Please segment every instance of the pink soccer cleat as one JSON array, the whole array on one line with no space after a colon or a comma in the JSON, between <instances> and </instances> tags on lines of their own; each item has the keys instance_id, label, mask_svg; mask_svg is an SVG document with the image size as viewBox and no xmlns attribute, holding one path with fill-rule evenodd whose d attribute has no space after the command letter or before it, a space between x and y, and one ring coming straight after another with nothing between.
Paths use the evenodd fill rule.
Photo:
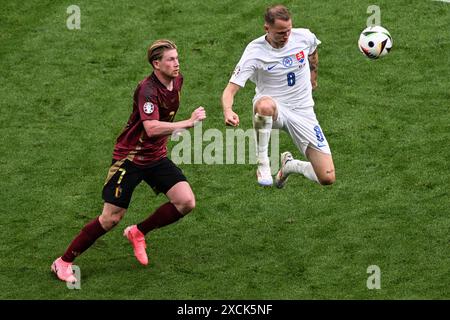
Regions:
<instances>
[{"instance_id":1,"label":"pink soccer cleat","mask_svg":"<svg viewBox=\"0 0 450 320\"><path fill-rule=\"evenodd\" d=\"M76 277L74 275L72 268L72 263L63 261L61 257L59 257L52 263L51 267L51 271L55 273L56 275L60 280L72 283L76 283L77 281Z\"/></svg>"},{"instance_id":2,"label":"pink soccer cleat","mask_svg":"<svg viewBox=\"0 0 450 320\"><path fill-rule=\"evenodd\" d=\"M133 246L134 254L138 261L143 265L147 265L148 263L148 259L146 251L146 246L145 237L143 233L138 229L136 225L132 225L132 226L127 227L124 231L123 235L127 238L132 245Z\"/></svg>"}]
</instances>

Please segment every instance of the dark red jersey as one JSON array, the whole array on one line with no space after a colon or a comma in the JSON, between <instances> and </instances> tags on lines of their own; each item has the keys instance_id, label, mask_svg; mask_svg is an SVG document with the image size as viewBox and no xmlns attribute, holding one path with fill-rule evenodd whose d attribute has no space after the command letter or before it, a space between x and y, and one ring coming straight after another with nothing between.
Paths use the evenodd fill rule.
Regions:
<instances>
[{"instance_id":1,"label":"dark red jersey","mask_svg":"<svg viewBox=\"0 0 450 320\"><path fill-rule=\"evenodd\" d=\"M140 82L134 93L133 110L129 119L124 129L117 139L113 154L114 160L121 160L126 158L138 165L144 166L149 165L167 156L167 144L168 136L150 137L146 134L142 121L151 120L156 120L168 122L172 122L179 107L180 97L180 93L183 82L183 78L180 74L174 81L172 91L169 91L158 79L153 72L151 75Z\"/></svg>"}]
</instances>

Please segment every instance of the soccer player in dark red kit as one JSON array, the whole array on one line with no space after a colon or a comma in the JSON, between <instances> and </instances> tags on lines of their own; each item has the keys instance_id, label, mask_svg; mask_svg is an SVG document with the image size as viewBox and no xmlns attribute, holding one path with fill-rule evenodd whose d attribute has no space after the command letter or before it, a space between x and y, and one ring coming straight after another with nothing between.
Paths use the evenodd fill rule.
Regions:
<instances>
[{"instance_id":1,"label":"soccer player in dark red kit","mask_svg":"<svg viewBox=\"0 0 450 320\"><path fill-rule=\"evenodd\" d=\"M74 259L87 249L100 237L117 225L127 211L135 187L143 180L157 193L164 193L169 201L162 205L145 220L138 224L127 227L124 231L124 235L132 245L137 260L144 265L148 265L145 236L148 232L175 222L195 208L195 198L192 190L181 170L167 157L167 138L175 131L191 128L198 122L206 118L204 107L198 107L187 120L172 122L179 107L180 92L184 80L180 73L177 46L170 40L157 40L148 49L148 59L153 69L153 73L139 83L134 93L133 110L125 128L117 139L113 154L113 160L103 190L104 207L102 213L83 227L81 231L70 244L65 253L53 262L51 269L61 281L73 282L77 281L73 273L72 266Z\"/></svg>"}]
</instances>

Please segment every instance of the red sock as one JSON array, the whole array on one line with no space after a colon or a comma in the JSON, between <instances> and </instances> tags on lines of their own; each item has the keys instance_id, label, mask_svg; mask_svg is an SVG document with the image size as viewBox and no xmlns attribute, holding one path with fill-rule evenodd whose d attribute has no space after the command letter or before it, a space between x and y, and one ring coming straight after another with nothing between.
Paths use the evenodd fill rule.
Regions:
<instances>
[{"instance_id":1,"label":"red sock","mask_svg":"<svg viewBox=\"0 0 450 320\"><path fill-rule=\"evenodd\" d=\"M104 230L99 221L99 218L97 217L84 226L80 233L76 237L71 243L62 257L62 260L66 262L73 262L75 258L87 249L100 237L108 231Z\"/></svg>"},{"instance_id":2,"label":"red sock","mask_svg":"<svg viewBox=\"0 0 450 320\"><path fill-rule=\"evenodd\" d=\"M137 227L144 235L150 231L154 229L160 228L175 222L183 217L183 216L176 208L172 203L168 202L161 206L148 218L137 225Z\"/></svg>"}]
</instances>

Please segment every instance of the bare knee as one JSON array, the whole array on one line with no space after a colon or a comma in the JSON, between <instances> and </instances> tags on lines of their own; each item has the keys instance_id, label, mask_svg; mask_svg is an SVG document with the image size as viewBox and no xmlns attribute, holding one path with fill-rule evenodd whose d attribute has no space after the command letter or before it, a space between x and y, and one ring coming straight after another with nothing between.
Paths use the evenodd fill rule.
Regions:
<instances>
[{"instance_id":1,"label":"bare knee","mask_svg":"<svg viewBox=\"0 0 450 320\"><path fill-rule=\"evenodd\" d=\"M111 230L113 228L120 222L124 215L127 209L121 208L107 204L106 203L104 209L99 219L99 221L103 228L107 231Z\"/></svg>"},{"instance_id":2,"label":"bare knee","mask_svg":"<svg viewBox=\"0 0 450 320\"><path fill-rule=\"evenodd\" d=\"M255 113L266 116L271 116L275 114L276 110L276 104L274 100L269 97L261 97L255 104Z\"/></svg>"},{"instance_id":3,"label":"bare knee","mask_svg":"<svg viewBox=\"0 0 450 320\"><path fill-rule=\"evenodd\" d=\"M185 215L192 211L195 207L196 203L195 202L195 198L192 194L192 196L188 196L182 199L180 199L177 203L173 203L174 205L181 214Z\"/></svg>"},{"instance_id":4,"label":"bare knee","mask_svg":"<svg viewBox=\"0 0 450 320\"><path fill-rule=\"evenodd\" d=\"M331 185L335 182L336 178L335 179L335 174L334 170L329 170L331 171L327 171L323 174L318 176L319 183L322 185Z\"/></svg>"}]
</instances>

